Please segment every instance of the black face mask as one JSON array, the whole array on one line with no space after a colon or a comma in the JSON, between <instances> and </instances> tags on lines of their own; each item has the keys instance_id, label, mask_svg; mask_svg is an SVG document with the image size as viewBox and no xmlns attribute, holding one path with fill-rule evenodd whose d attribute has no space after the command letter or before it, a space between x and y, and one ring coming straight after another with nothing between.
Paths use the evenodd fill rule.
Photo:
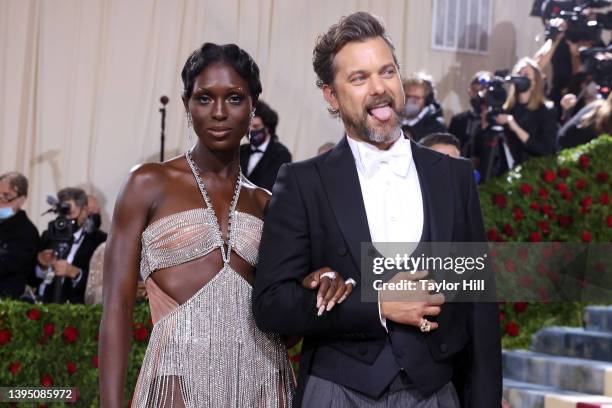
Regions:
<instances>
[{"instance_id":1,"label":"black face mask","mask_svg":"<svg viewBox=\"0 0 612 408\"><path fill-rule=\"evenodd\" d=\"M101 215L99 214L90 214L89 216L92 221L94 226L95 226L95 229L99 229L101 225Z\"/></svg>"},{"instance_id":2,"label":"black face mask","mask_svg":"<svg viewBox=\"0 0 612 408\"><path fill-rule=\"evenodd\" d=\"M250 144L254 146L254 147L258 147L262 144L263 144L266 138L265 129L266 128L261 128L263 129L255 130L251 130L249 134L249 138Z\"/></svg>"}]
</instances>

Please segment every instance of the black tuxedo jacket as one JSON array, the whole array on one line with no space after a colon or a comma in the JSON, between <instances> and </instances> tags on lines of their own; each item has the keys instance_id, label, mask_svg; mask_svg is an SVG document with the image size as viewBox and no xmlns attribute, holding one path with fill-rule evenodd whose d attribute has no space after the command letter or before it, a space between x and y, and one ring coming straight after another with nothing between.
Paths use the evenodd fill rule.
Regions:
<instances>
[{"instance_id":1,"label":"black tuxedo jacket","mask_svg":"<svg viewBox=\"0 0 612 408\"><path fill-rule=\"evenodd\" d=\"M34 269L36 263L37 253L39 245L39 237L37 229L27 216L23 210L19 210L14 216L0 222L0 297L6 297L19 298L24 292L26 281Z\"/></svg>"},{"instance_id":2,"label":"black tuxedo jacket","mask_svg":"<svg viewBox=\"0 0 612 408\"><path fill-rule=\"evenodd\" d=\"M272 137L263 155L253 170L251 174L247 174L248 163L251 156L252 149L250 144L242 145L240 149L240 162L242 171L252 183L260 187L270 190L272 189L280 167L285 163L291 162L292 156L286 147Z\"/></svg>"},{"instance_id":3,"label":"black tuxedo jacket","mask_svg":"<svg viewBox=\"0 0 612 408\"><path fill-rule=\"evenodd\" d=\"M84 296L89 270L90 261L94 252L100 244L106 241L107 235L104 231L96 230L90 233L86 233L81 244L74 257L72 265L82 270L82 276L78 284L74 287L71 278L65 278L62 286L61 303L67 302L74 303L84 303ZM53 302L53 290L56 279L61 279L56 277L45 289L43 300L45 302ZM41 238L41 250L49 248L50 243L47 234L45 230ZM42 283L42 280L38 279L38 284Z\"/></svg>"},{"instance_id":4,"label":"black tuxedo jacket","mask_svg":"<svg viewBox=\"0 0 612 408\"><path fill-rule=\"evenodd\" d=\"M295 405L300 405L306 375L312 374L343 385L375 398L382 394L401 368L405 371L415 387L426 394L431 394L450 381L454 382L464 407L485 408L500 406L502 394L501 347L497 303L446 303L438 317L439 329L423 335L416 327L389 324L389 334L381 325L377 302L362 302L358 288L342 303L320 317L315 316L316 292L304 289L300 283L308 273L326 266L360 282L360 258L361 242L371 242L367 219L354 158L345 137L332 151L306 161L285 165L280 169L264 224L254 286L253 307L256 321L261 329L287 335L304 335ZM431 242L486 242L477 190L473 178L471 164L465 160L457 160L412 143L412 153L419 177L425 205L427 236Z\"/></svg>"}]
</instances>

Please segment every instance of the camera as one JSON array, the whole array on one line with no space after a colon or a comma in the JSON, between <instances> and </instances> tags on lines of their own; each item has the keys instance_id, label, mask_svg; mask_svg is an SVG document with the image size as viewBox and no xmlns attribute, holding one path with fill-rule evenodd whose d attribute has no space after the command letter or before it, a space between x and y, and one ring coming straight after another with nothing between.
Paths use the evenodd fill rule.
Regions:
<instances>
[{"instance_id":1,"label":"camera","mask_svg":"<svg viewBox=\"0 0 612 408\"><path fill-rule=\"evenodd\" d=\"M586 0L582 1L572 0L544 0L541 5L541 9L539 14L532 11L532 15L539 15L545 22L545 33L546 39L555 39L559 32L559 26L550 21L559 18L567 22L567 28L565 32L565 37L572 42L585 41L590 41L597 42L601 37L601 29L609 29L608 18L604 15L598 15L598 20L591 20L582 12L588 8L601 8L611 6L612 0Z\"/></svg>"},{"instance_id":2,"label":"camera","mask_svg":"<svg viewBox=\"0 0 612 408\"><path fill-rule=\"evenodd\" d=\"M606 48L600 47L596 47L585 49L580 51L580 57L584 73L590 76L595 83L599 85L600 93L604 99L608 95L612 86L612 44Z\"/></svg>"},{"instance_id":3,"label":"camera","mask_svg":"<svg viewBox=\"0 0 612 408\"><path fill-rule=\"evenodd\" d=\"M76 226L76 220L67 218L70 211L70 205L67 203L58 201L54 196L47 196L47 203L52 206L45 214L50 212L57 214L56 218L48 223L48 238L50 243L50 247L58 259L67 259L74 240L74 234Z\"/></svg>"},{"instance_id":4,"label":"camera","mask_svg":"<svg viewBox=\"0 0 612 408\"><path fill-rule=\"evenodd\" d=\"M479 80L480 85L485 89L478 93L478 98L481 106L483 103L487 108L487 122L493 123L495 116L504 113L503 105L505 104L508 95L505 87L509 84L514 84L518 94L526 91L531 87L531 82L528 77L517 75L507 75L507 71L496 71L494 78L484 74Z\"/></svg>"}]
</instances>

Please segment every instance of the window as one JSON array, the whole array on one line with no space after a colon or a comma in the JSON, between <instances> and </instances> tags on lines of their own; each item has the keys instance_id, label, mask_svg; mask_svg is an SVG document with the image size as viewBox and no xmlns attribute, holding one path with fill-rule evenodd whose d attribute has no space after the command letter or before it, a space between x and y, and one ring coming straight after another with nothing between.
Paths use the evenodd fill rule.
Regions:
<instances>
[{"instance_id":1,"label":"window","mask_svg":"<svg viewBox=\"0 0 612 408\"><path fill-rule=\"evenodd\" d=\"M459 51L483 54L487 54L489 49L489 41L491 26L491 0L434 0L433 5L432 44L433 49L448 51Z\"/></svg>"}]
</instances>

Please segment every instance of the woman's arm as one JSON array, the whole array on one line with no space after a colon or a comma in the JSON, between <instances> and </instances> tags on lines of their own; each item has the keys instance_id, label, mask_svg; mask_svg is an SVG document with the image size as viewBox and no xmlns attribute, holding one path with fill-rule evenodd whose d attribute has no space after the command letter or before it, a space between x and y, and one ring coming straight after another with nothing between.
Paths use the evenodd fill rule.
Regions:
<instances>
[{"instance_id":1,"label":"woman's arm","mask_svg":"<svg viewBox=\"0 0 612 408\"><path fill-rule=\"evenodd\" d=\"M123 407L125 376L131 342L132 318L140 263L141 235L146 225L160 182L160 166L151 164L140 167L131 173L121 190L115 206L111 229L105 252L103 276L103 311L100 330L99 356L100 360L100 397L101 407Z\"/></svg>"}]
</instances>

